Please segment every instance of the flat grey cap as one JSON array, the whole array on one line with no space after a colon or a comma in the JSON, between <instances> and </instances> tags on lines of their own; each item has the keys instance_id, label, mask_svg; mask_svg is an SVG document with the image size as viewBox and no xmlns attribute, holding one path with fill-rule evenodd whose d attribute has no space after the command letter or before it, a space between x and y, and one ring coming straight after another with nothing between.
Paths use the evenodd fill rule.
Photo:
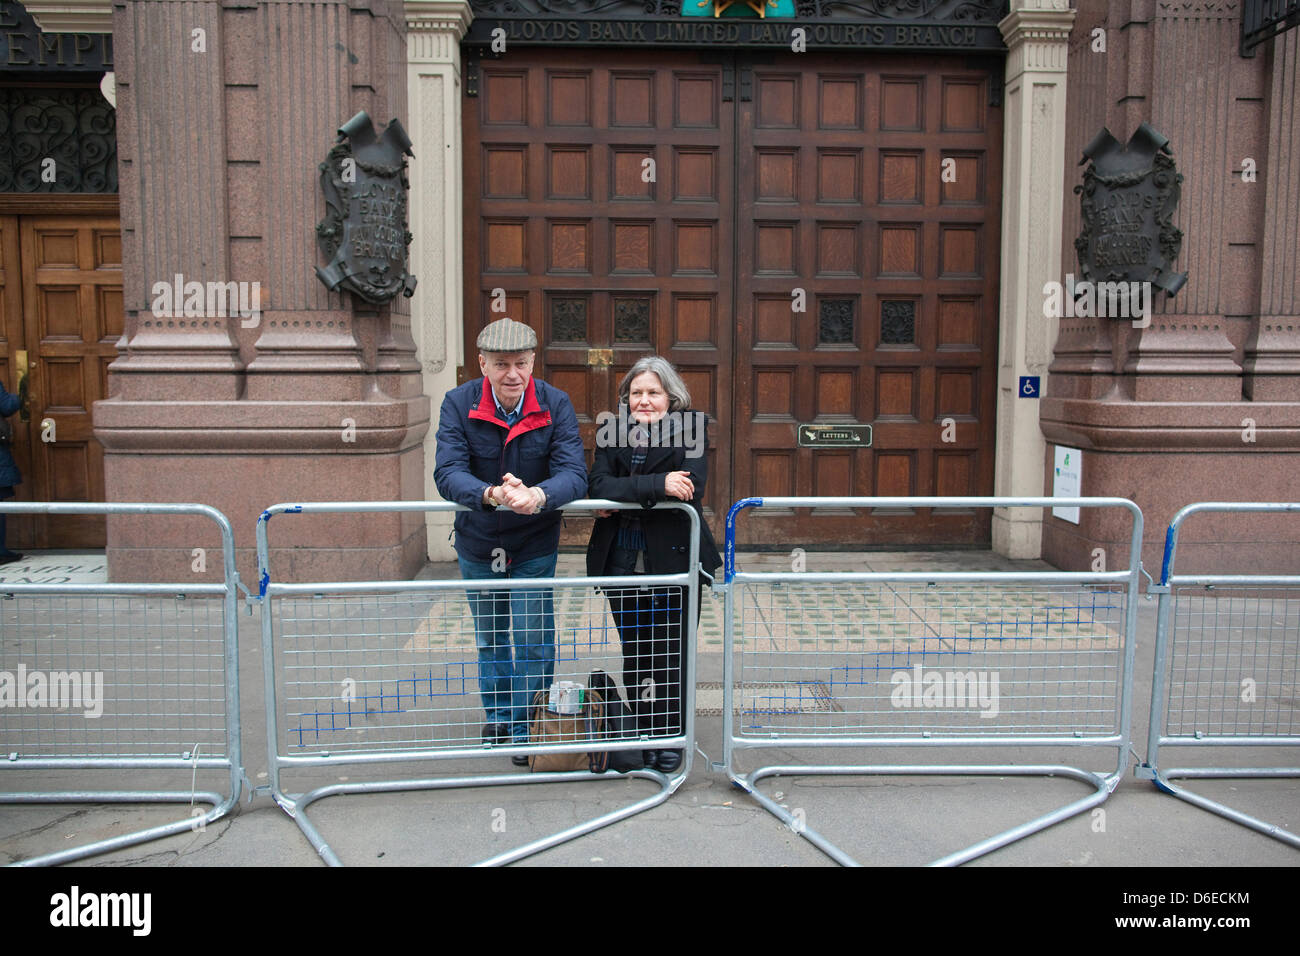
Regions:
<instances>
[{"instance_id":1,"label":"flat grey cap","mask_svg":"<svg viewBox=\"0 0 1300 956\"><path fill-rule=\"evenodd\" d=\"M483 352L514 353L535 350L538 344L537 336L530 326L508 318L502 318L488 324L480 333L476 343L479 350Z\"/></svg>"}]
</instances>

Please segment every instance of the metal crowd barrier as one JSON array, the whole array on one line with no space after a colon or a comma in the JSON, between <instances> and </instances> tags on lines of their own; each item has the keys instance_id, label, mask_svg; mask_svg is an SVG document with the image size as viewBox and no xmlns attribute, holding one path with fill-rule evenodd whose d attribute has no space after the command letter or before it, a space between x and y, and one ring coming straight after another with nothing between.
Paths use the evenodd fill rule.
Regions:
<instances>
[{"instance_id":1,"label":"metal crowd barrier","mask_svg":"<svg viewBox=\"0 0 1300 956\"><path fill-rule=\"evenodd\" d=\"M236 803L244 776L240 749L234 540L228 519L214 508L198 504L10 502L0 503L0 513L35 515L199 516L217 523L221 539L222 583L177 582L152 584L0 583L0 771L95 771L76 775L77 790L0 792L0 803L187 803L193 808L181 820L24 860L15 865L57 864L191 830L196 831L223 817ZM103 771L149 771L173 771L188 788L173 790L93 790ZM196 790L200 770L226 772L228 789L221 793ZM203 813L194 803L211 804Z\"/></svg>"},{"instance_id":2,"label":"metal crowd barrier","mask_svg":"<svg viewBox=\"0 0 1300 956\"><path fill-rule=\"evenodd\" d=\"M1122 498L852 497L743 498L727 515L725 546L724 764L728 777L780 820L842 865L857 861L756 787L766 777L808 775L907 775L1060 776L1082 781L1094 790L1088 796L934 862L956 866L1103 803L1119 782L1128 763L1142 515L1135 503ZM969 508L1060 507L1125 508L1133 515L1127 568L1105 571L751 573L735 569L735 522L746 508ZM1114 769L1105 774L1065 764L959 763L765 766L745 773L736 766L739 751L769 748L902 748L924 753L935 748L1102 748L1114 754Z\"/></svg>"},{"instance_id":3,"label":"metal crowd barrier","mask_svg":"<svg viewBox=\"0 0 1300 956\"><path fill-rule=\"evenodd\" d=\"M484 861L480 866L510 863L657 806L675 792L689 773L694 745L696 618L700 600L696 572L616 577L508 578L290 584L276 582L269 564L268 521L274 515L467 511L451 502L289 502L268 508L259 519L257 532L271 793L329 865L342 862L307 815L309 804L337 795L638 777L658 784L655 794ZM483 743L479 732L486 720L478 684L479 661L468 595L479 592L508 629L507 597L521 590L553 613L556 655L554 678L586 682L594 666L619 684L624 656L605 595L672 595L670 587L685 587L681 662L684 714L681 732L616 739L583 735L562 743ZM681 766L670 776L655 770L486 773L465 773L333 784L295 794L285 792L281 773L300 769L468 759L504 761L508 756L640 750L683 749ZM655 506L686 511L690 521L689 568L698 567L699 519L687 503L669 501ZM566 505L564 512L640 509L640 505L585 499ZM680 701L640 690L646 708L666 715Z\"/></svg>"},{"instance_id":4,"label":"metal crowd barrier","mask_svg":"<svg viewBox=\"0 0 1300 956\"><path fill-rule=\"evenodd\" d=\"M1300 681L1300 574L1202 574L1174 572L1179 532L1186 517L1203 512L1262 513L1300 513L1300 503L1206 503L1190 504L1179 511L1168 528L1160 584L1150 590L1159 594L1155 661L1146 762L1137 768L1137 777L1151 780L1160 790L1295 847L1300 847L1299 835L1172 784L1172 779L1300 777L1300 767L1161 767L1160 747L1292 747L1300 745L1300 729L1295 704Z\"/></svg>"}]
</instances>

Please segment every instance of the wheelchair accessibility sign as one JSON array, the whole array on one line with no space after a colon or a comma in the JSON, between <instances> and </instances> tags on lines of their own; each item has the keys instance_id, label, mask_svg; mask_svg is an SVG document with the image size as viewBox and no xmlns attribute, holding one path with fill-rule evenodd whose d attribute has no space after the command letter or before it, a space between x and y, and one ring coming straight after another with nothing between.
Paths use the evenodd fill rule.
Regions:
<instances>
[{"instance_id":1,"label":"wheelchair accessibility sign","mask_svg":"<svg viewBox=\"0 0 1300 956\"><path fill-rule=\"evenodd\" d=\"M1019 397L1024 398L1036 399L1040 398L1040 376L1020 376L1018 393Z\"/></svg>"}]
</instances>

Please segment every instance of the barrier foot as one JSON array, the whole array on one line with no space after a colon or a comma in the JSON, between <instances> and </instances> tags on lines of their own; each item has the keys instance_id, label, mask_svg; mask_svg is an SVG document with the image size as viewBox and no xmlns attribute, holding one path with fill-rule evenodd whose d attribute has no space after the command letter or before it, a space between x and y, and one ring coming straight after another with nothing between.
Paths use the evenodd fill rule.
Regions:
<instances>
[{"instance_id":1,"label":"barrier foot","mask_svg":"<svg viewBox=\"0 0 1300 956\"><path fill-rule=\"evenodd\" d=\"M1237 769L1219 768L1197 769L1173 769L1163 772L1157 772L1153 781L1159 789L1187 802L1291 846L1300 849L1300 836L1276 825L1268 823L1173 784L1171 778L1197 778L1214 779L1237 778L1291 778L1300 777L1300 769L1272 768L1250 769Z\"/></svg>"},{"instance_id":2,"label":"barrier foot","mask_svg":"<svg viewBox=\"0 0 1300 956\"><path fill-rule=\"evenodd\" d=\"M498 866L514 862L650 809L664 802L684 781L690 769L688 760L672 778L653 770L633 770L625 773L609 772L598 775L585 771L554 773L518 773L466 778L435 778L420 780L368 782L326 785L296 797L277 793L275 800L294 822L328 866L344 865L305 812L310 804L331 796L447 789L487 786L501 786L637 778L649 780L660 786L657 792L632 804L480 862L474 866Z\"/></svg>"},{"instance_id":3,"label":"barrier foot","mask_svg":"<svg viewBox=\"0 0 1300 956\"><path fill-rule=\"evenodd\" d=\"M615 776L622 777L638 777L658 783L661 788L658 792L624 808L610 812L545 838L540 839L475 864L476 867L492 867L505 865L514 862L650 809L664 802L685 779L685 775L680 773L671 780L657 771L647 770L635 770Z\"/></svg>"},{"instance_id":4,"label":"barrier foot","mask_svg":"<svg viewBox=\"0 0 1300 956\"><path fill-rule=\"evenodd\" d=\"M759 768L746 776L729 774L733 783L745 790L761 805L792 830L812 843L838 863L845 866L857 866L861 864L758 790L756 784L761 779L774 776L839 775L867 776L885 775L902 776L1016 776L1069 777L1095 787L1095 792L1051 812L932 862L929 866L956 866L974 859L1054 825L1104 802L1113 788L1112 778L1071 767L1050 765L998 766L889 766L780 766Z\"/></svg>"},{"instance_id":5,"label":"barrier foot","mask_svg":"<svg viewBox=\"0 0 1300 956\"><path fill-rule=\"evenodd\" d=\"M862 865L841 850L819 833L785 809L740 777L732 776L733 785L745 791L762 806L779 819L790 829L810 842L842 866L851 867L858 867ZM751 780L755 781L766 774L757 771L751 775Z\"/></svg>"},{"instance_id":6,"label":"barrier foot","mask_svg":"<svg viewBox=\"0 0 1300 956\"><path fill-rule=\"evenodd\" d=\"M88 794L72 793L54 795L37 792L14 792L0 795L0 803L17 804L90 803L200 803L212 805L212 809L198 816L189 816L184 819L80 846L11 863L12 867L54 866L188 831L196 832L225 816L237 801L237 797L226 798L214 793L191 793L187 791L150 793L118 792Z\"/></svg>"}]
</instances>

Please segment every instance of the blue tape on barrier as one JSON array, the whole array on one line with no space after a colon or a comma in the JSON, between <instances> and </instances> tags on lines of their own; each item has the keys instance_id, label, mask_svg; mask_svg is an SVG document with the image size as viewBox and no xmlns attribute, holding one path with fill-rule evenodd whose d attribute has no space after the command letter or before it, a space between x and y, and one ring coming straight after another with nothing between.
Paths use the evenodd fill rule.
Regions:
<instances>
[{"instance_id":1,"label":"blue tape on barrier","mask_svg":"<svg viewBox=\"0 0 1300 956\"><path fill-rule=\"evenodd\" d=\"M1175 540L1175 527L1171 524L1167 530L1166 539L1162 563L1161 578L1160 582L1161 586L1166 586L1168 583L1171 566Z\"/></svg>"},{"instance_id":2,"label":"blue tape on barrier","mask_svg":"<svg viewBox=\"0 0 1300 956\"><path fill-rule=\"evenodd\" d=\"M475 678L467 675L466 668L475 662L454 661L443 663L444 673L436 677L430 668L426 677L418 677L414 671L412 677L395 679L396 694L386 694L384 682L380 681L377 693L362 695L346 701L346 711L337 709L335 702L330 701L330 711L307 711L292 715L298 718L298 726L288 728L287 733L298 736L297 747L307 746L303 735L314 734L313 743L319 741L322 733L339 733L357 729L353 719L363 719L368 723L378 716L407 713L402 706L403 697L410 697L412 709L418 706L421 698L428 698L430 702L438 698L467 696ZM402 684L408 682L412 684L411 692L403 692ZM427 694L418 687L420 683L428 684ZM322 726L322 718L329 718L329 726ZM435 682L441 686L443 690L435 690ZM346 722L341 725L337 721L346 717ZM387 705L392 701L397 702L393 708Z\"/></svg>"},{"instance_id":3,"label":"blue tape on barrier","mask_svg":"<svg viewBox=\"0 0 1300 956\"><path fill-rule=\"evenodd\" d=\"M739 511L749 507L762 507L764 503L763 497L751 497L736 501L729 510L726 519L724 545L724 559L725 583L730 584L735 572L735 520Z\"/></svg>"}]
</instances>

